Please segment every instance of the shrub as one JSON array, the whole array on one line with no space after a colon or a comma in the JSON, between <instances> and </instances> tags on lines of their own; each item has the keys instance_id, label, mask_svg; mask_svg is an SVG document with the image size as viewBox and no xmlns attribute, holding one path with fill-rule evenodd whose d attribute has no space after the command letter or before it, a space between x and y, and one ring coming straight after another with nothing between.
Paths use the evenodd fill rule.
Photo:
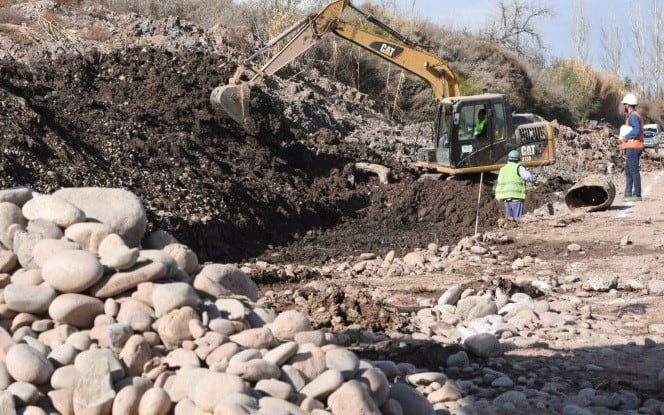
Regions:
<instances>
[{"instance_id":1,"label":"shrub","mask_svg":"<svg viewBox=\"0 0 664 415\"><path fill-rule=\"evenodd\" d=\"M54 0L54 2L60 6L76 5L81 3L81 0Z\"/></svg>"},{"instance_id":2,"label":"shrub","mask_svg":"<svg viewBox=\"0 0 664 415\"><path fill-rule=\"evenodd\" d=\"M9 7L0 7L0 23L10 24L15 25L20 25L28 20L21 14L17 11Z\"/></svg>"}]
</instances>

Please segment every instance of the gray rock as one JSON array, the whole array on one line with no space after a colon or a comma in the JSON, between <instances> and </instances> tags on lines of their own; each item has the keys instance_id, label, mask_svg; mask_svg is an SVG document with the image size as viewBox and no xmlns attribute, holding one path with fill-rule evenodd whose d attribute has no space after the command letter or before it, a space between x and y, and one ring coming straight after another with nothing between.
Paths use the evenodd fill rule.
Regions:
<instances>
[{"instance_id":1,"label":"gray rock","mask_svg":"<svg viewBox=\"0 0 664 415\"><path fill-rule=\"evenodd\" d=\"M135 195L127 190L116 188L108 188L89 187L85 188L64 188L53 193L54 196L65 200L82 210L87 218L109 225L114 232L118 233L129 247L138 247L146 229L147 223L147 217L140 199Z\"/></svg>"},{"instance_id":2,"label":"gray rock","mask_svg":"<svg viewBox=\"0 0 664 415\"><path fill-rule=\"evenodd\" d=\"M448 378L444 383L442 387L434 391L428 395L427 399L432 403L449 402L453 402L457 401L463 397L463 392L456 383L456 382Z\"/></svg>"},{"instance_id":3,"label":"gray rock","mask_svg":"<svg viewBox=\"0 0 664 415\"><path fill-rule=\"evenodd\" d=\"M36 386L30 383L24 382L13 382L7 389L18 401L21 405L26 406L35 404L39 398L40 393Z\"/></svg>"},{"instance_id":4,"label":"gray rock","mask_svg":"<svg viewBox=\"0 0 664 415\"><path fill-rule=\"evenodd\" d=\"M146 238L143 245L145 249L155 250L159 250L163 249L167 245L178 242L176 238L172 234L165 230L161 229L158 229L148 234Z\"/></svg>"},{"instance_id":5,"label":"gray rock","mask_svg":"<svg viewBox=\"0 0 664 415\"><path fill-rule=\"evenodd\" d=\"M96 284L90 288L90 293L98 298L106 298L114 296L135 288L141 283L154 281L158 280L167 274L167 266L160 262L138 262L129 270L112 274L104 277Z\"/></svg>"},{"instance_id":6,"label":"gray rock","mask_svg":"<svg viewBox=\"0 0 664 415\"><path fill-rule=\"evenodd\" d=\"M324 401L329 395L340 387L344 382L344 377L338 370L328 369L303 387L300 391L300 393L310 398Z\"/></svg>"},{"instance_id":7,"label":"gray rock","mask_svg":"<svg viewBox=\"0 0 664 415\"><path fill-rule=\"evenodd\" d=\"M226 296L230 293L245 296L251 300L256 301L258 297L258 288L254 282L241 270L232 264L209 264L204 266L196 276L194 280L194 287L214 297Z\"/></svg>"},{"instance_id":8,"label":"gray rock","mask_svg":"<svg viewBox=\"0 0 664 415\"><path fill-rule=\"evenodd\" d=\"M194 307L199 303L200 299L191 285L185 283L178 282L166 284L156 284L152 296L153 307L158 318L175 309L186 306Z\"/></svg>"},{"instance_id":9,"label":"gray rock","mask_svg":"<svg viewBox=\"0 0 664 415\"><path fill-rule=\"evenodd\" d=\"M274 379L264 379L257 382L255 388L258 391L262 393L279 399L288 400L290 399L294 392L293 386L289 383Z\"/></svg>"},{"instance_id":10,"label":"gray rock","mask_svg":"<svg viewBox=\"0 0 664 415\"><path fill-rule=\"evenodd\" d=\"M104 313L104 303L100 300L96 298L80 294L70 293L58 295L51 303L48 310L49 316L58 323L71 325L78 328L87 328L91 327L96 316Z\"/></svg>"},{"instance_id":11,"label":"gray rock","mask_svg":"<svg viewBox=\"0 0 664 415\"><path fill-rule=\"evenodd\" d=\"M188 275L192 275L197 270L199 266L198 258L194 251L185 245L178 243L172 243L165 246L163 249L166 253L174 259L177 264L178 268Z\"/></svg>"},{"instance_id":12,"label":"gray rock","mask_svg":"<svg viewBox=\"0 0 664 415\"><path fill-rule=\"evenodd\" d=\"M53 195L41 195L32 198L25 203L21 209L24 217L29 220L42 219L52 222L63 228L65 228L75 223L82 222L86 219L84 212L72 204L64 200Z\"/></svg>"},{"instance_id":13,"label":"gray rock","mask_svg":"<svg viewBox=\"0 0 664 415\"><path fill-rule=\"evenodd\" d=\"M126 373L122 364L120 361L110 349L99 349L89 350L79 353L75 359L74 365L82 375L91 371L97 373L103 373L108 372L111 378L114 382L124 378ZM104 365L98 367L95 365L99 362L104 362Z\"/></svg>"},{"instance_id":14,"label":"gray rock","mask_svg":"<svg viewBox=\"0 0 664 415\"><path fill-rule=\"evenodd\" d=\"M25 230L29 233L39 235L43 238L57 239L61 239L64 233L60 227L56 224L54 222L43 219L35 219L29 221Z\"/></svg>"},{"instance_id":15,"label":"gray rock","mask_svg":"<svg viewBox=\"0 0 664 415\"><path fill-rule=\"evenodd\" d=\"M45 238L38 241L34 247L33 258L36 265L41 268L50 258L65 250L80 249L79 245L73 242L62 239Z\"/></svg>"},{"instance_id":16,"label":"gray rock","mask_svg":"<svg viewBox=\"0 0 664 415\"><path fill-rule=\"evenodd\" d=\"M27 268L36 268L38 267L34 260L34 249L38 242L44 238L39 234L33 234L23 231L17 231L13 236L12 249L22 267Z\"/></svg>"},{"instance_id":17,"label":"gray rock","mask_svg":"<svg viewBox=\"0 0 664 415\"><path fill-rule=\"evenodd\" d=\"M246 387L244 381L239 377L231 374L214 372L206 370L200 378L195 387L189 389L187 396L195 403L197 407L204 411L212 412L217 404L230 395L236 393L246 393Z\"/></svg>"},{"instance_id":18,"label":"gray rock","mask_svg":"<svg viewBox=\"0 0 664 415\"><path fill-rule=\"evenodd\" d=\"M256 349L271 348L275 341L274 335L272 333L268 328L258 328L254 329L250 329L239 332L230 336L230 340L246 348L252 348Z\"/></svg>"},{"instance_id":19,"label":"gray rock","mask_svg":"<svg viewBox=\"0 0 664 415\"><path fill-rule=\"evenodd\" d=\"M6 248L13 249L13 234L8 232L11 225L19 225L15 228L20 228L25 229L27 222L23 215L20 207L12 203L4 202L0 202L0 241Z\"/></svg>"},{"instance_id":20,"label":"gray rock","mask_svg":"<svg viewBox=\"0 0 664 415\"><path fill-rule=\"evenodd\" d=\"M261 413L272 414L304 415L309 415L308 413L301 409L297 406L287 401L282 400L271 397L264 397L259 400L259 406Z\"/></svg>"},{"instance_id":21,"label":"gray rock","mask_svg":"<svg viewBox=\"0 0 664 415\"><path fill-rule=\"evenodd\" d=\"M57 295L57 293L49 284L43 283L38 285L28 285L10 284L5 287L4 292L4 299L7 306L13 311L37 314L45 313Z\"/></svg>"},{"instance_id":22,"label":"gray rock","mask_svg":"<svg viewBox=\"0 0 664 415\"><path fill-rule=\"evenodd\" d=\"M7 368L5 362L1 361L0 362L0 391L5 390L11 383L13 381L10 376L7 370Z\"/></svg>"},{"instance_id":23,"label":"gray rock","mask_svg":"<svg viewBox=\"0 0 664 415\"><path fill-rule=\"evenodd\" d=\"M231 361L225 373L236 375L242 378L243 380L254 383L260 380L267 379L278 379L281 374L279 367L273 363L257 358L256 358L248 361L240 362Z\"/></svg>"},{"instance_id":24,"label":"gray rock","mask_svg":"<svg viewBox=\"0 0 664 415\"><path fill-rule=\"evenodd\" d=\"M419 372L407 376L406 379L411 385L418 386L426 386L432 383L436 383L443 384L447 380L447 376L443 373L439 372Z\"/></svg>"},{"instance_id":25,"label":"gray rock","mask_svg":"<svg viewBox=\"0 0 664 415\"><path fill-rule=\"evenodd\" d=\"M300 390L306 385L306 381L302 373L297 369L290 365L284 365L281 367L282 373L279 379L292 385L296 391Z\"/></svg>"},{"instance_id":26,"label":"gray rock","mask_svg":"<svg viewBox=\"0 0 664 415\"><path fill-rule=\"evenodd\" d=\"M16 205L21 208L25 203L33 197L34 190L31 188L23 186L19 186L6 189L0 190L0 202L8 202Z\"/></svg>"},{"instance_id":27,"label":"gray rock","mask_svg":"<svg viewBox=\"0 0 664 415\"><path fill-rule=\"evenodd\" d=\"M435 413L432 405L423 395L413 388L403 383L395 383L390 389L390 399L393 399L401 405L404 415L435 415Z\"/></svg>"},{"instance_id":28,"label":"gray rock","mask_svg":"<svg viewBox=\"0 0 664 415\"><path fill-rule=\"evenodd\" d=\"M17 415L16 408L13 397L10 391L0 391L0 414L7 415Z\"/></svg>"},{"instance_id":29,"label":"gray rock","mask_svg":"<svg viewBox=\"0 0 664 415\"><path fill-rule=\"evenodd\" d=\"M482 333L468 337L464 340L464 344L470 352L480 357L489 357L501 354L500 344L495 335L488 333Z\"/></svg>"},{"instance_id":30,"label":"gray rock","mask_svg":"<svg viewBox=\"0 0 664 415\"><path fill-rule=\"evenodd\" d=\"M388 402L390 391L390 383L384 373L379 369L371 367L361 372L355 379L363 383L367 386L369 392L378 406L381 406Z\"/></svg>"},{"instance_id":31,"label":"gray rock","mask_svg":"<svg viewBox=\"0 0 664 415\"><path fill-rule=\"evenodd\" d=\"M243 302L237 299L231 298L220 298L215 301L215 305L218 310L220 316L226 319L235 321L244 319L247 313L247 311Z\"/></svg>"},{"instance_id":32,"label":"gray rock","mask_svg":"<svg viewBox=\"0 0 664 415\"><path fill-rule=\"evenodd\" d=\"M42 276L47 283L57 290L64 293L77 293L85 290L100 280L103 274L103 268L97 257L86 251L70 249L72 250L63 250L52 256L43 264L42 271Z\"/></svg>"},{"instance_id":33,"label":"gray rock","mask_svg":"<svg viewBox=\"0 0 664 415\"><path fill-rule=\"evenodd\" d=\"M43 355L33 348L25 344L16 344L10 348L7 353L5 362L7 370L11 377L17 381L32 383L36 385L47 383L54 370L52 363Z\"/></svg>"},{"instance_id":34,"label":"gray rock","mask_svg":"<svg viewBox=\"0 0 664 415\"><path fill-rule=\"evenodd\" d=\"M169 395L161 388L153 387L143 393L139 403L138 410L138 414L163 415L168 415L172 405Z\"/></svg>"},{"instance_id":35,"label":"gray rock","mask_svg":"<svg viewBox=\"0 0 664 415\"><path fill-rule=\"evenodd\" d=\"M377 415L382 415L378 407L369 394L367 390L362 383L356 380L351 380L345 383L330 395L327 401L329 407L333 414L338 415L352 415L356 414Z\"/></svg>"},{"instance_id":36,"label":"gray rock","mask_svg":"<svg viewBox=\"0 0 664 415\"><path fill-rule=\"evenodd\" d=\"M53 373L50 380L50 384L53 389L74 389L76 386L81 376L81 372L72 364L57 368Z\"/></svg>"},{"instance_id":37,"label":"gray rock","mask_svg":"<svg viewBox=\"0 0 664 415\"><path fill-rule=\"evenodd\" d=\"M452 305L456 304L460 297L461 293L461 285L452 285L440 297L437 302L438 305Z\"/></svg>"},{"instance_id":38,"label":"gray rock","mask_svg":"<svg viewBox=\"0 0 664 415\"><path fill-rule=\"evenodd\" d=\"M69 344L63 343L56 347L48 354L47 358L58 367L71 364L74 360L78 352L73 346Z\"/></svg>"},{"instance_id":39,"label":"gray rock","mask_svg":"<svg viewBox=\"0 0 664 415\"><path fill-rule=\"evenodd\" d=\"M312 329L309 317L303 313L296 310L286 310L279 314L271 325L270 328L276 338L283 341L288 340L293 340L296 333L304 331L309 331Z\"/></svg>"},{"instance_id":40,"label":"gray rock","mask_svg":"<svg viewBox=\"0 0 664 415\"><path fill-rule=\"evenodd\" d=\"M347 380L354 378L359 368L359 359L354 353L344 348L336 347L326 351L325 355L326 365L327 369L334 369L340 372L346 381Z\"/></svg>"},{"instance_id":41,"label":"gray rock","mask_svg":"<svg viewBox=\"0 0 664 415\"><path fill-rule=\"evenodd\" d=\"M82 371L82 375L73 393L74 412L77 414L107 414L111 412L113 400L116 395L111 382L111 373L107 359L96 359L86 364Z\"/></svg>"},{"instance_id":42,"label":"gray rock","mask_svg":"<svg viewBox=\"0 0 664 415\"><path fill-rule=\"evenodd\" d=\"M158 326L157 331L165 347L170 350L180 347L184 341L193 339L189 329L189 321L193 319L201 319L193 308L187 306L172 311L159 319L156 323Z\"/></svg>"},{"instance_id":43,"label":"gray rock","mask_svg":"<svg viewBox=\"0 0 664 415\"><path fill-rule=\"evenodd\" d=\"M275 364L280 366L290 359L294 355L297 353L299 347L297 343L293 342L287 342L282 344L267 352L262 358L267 361Z\"/></svg>"},{"instance_id":44,"label":"gray rock","mask_svg":"<svg viewBox=\"0 0 664 415\"><path fill-rule=\"evenodd\" d=\"M98 254L99 247L103 239L113 232L110 226L99 222L80 222L72 225L66 228L64 233L68 240L73 241L83 249L93 254Z\"/></svg>"}]
</instances>

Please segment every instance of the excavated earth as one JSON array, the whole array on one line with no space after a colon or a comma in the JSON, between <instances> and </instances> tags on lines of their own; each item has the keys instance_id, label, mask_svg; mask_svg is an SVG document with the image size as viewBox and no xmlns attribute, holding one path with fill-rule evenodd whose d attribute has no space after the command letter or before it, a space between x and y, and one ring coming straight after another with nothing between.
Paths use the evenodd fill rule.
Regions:
<instances>
[{"instance_id":1,"label":"excavated earth","mask_svg":"<svg viewBox=\"0 0 664 415\"><path fill-rule=\"evenodd\" d=\"M174 18L159 21L109 14L103 22L113 26L119 44L98 43L66 37L27 46L14 44L0 31L0 133L2 137L0 164L0 188L27 186L48 194L62 187L100 186L125 188L135 193L144 202L151 229L164 228L196 252L201 262L209 261L247 264L264 294L278 311L295 306L292 299L299 297L308 301L296 305L310 315L315 326L352 332L359 329L388 333L413 331L404 311L418 309L418 300L441 296L443 282L430 283L423 275L400 284L354 279L345 286L332 283L327 291L313 288L312 284L329 282L334 273L321 274L320 267L329 264L330 268L365 255L385 256L392 250L397 258L435 242L438 246L454 246L464 237L497 229L503 209L492 199L494 176L449 178L426 175L411 165L418 147L427 145L427 125L398 125L373 110L375 104L363 93L306 72L288 81L269 80L252 87L252 127L247 131L210 106L208 99L212 89L232 76L242 55L221 46L224 33L203 30ZM558 206L564 192L585 174L603 172L611 162L619 172L623 163L612 139L613 127L592 121L578 131L556 123L557 164L536 171L544 183L529 190L527 211ZM429 349L360 349L361 355L409 361L435 370L455 349L428 345ZM530 254L549 261L566 252L570 239L538 238L538 227L531 227L533 240L500 247L509 260ZM453 274L467 288L481 288L487 281L473 269ZM389 167L389 184L355 165L360 161ZM492 282L511 292L542 294L532 287L497 278ZM648 152L643 159L644 172L660 168L659 155ZM371 295L377 285L403 301L388 302ZM600 248L585 253L599 257L610 256ZM49 10L58 9L50 2L39 2Z\"/></svg>"},{"instance_id":2,"label":"excavated earth","mask_svg":"<svg viewBox=\"0 0 664 415\"><path fill-rule=\"evenodd\" d=\"M125 187L138 195L144 202L153 226L166 228L197 252L202 260L239 261L270 254L271 260L317 263L344 254L396 249L403 253L432 241L448 244L473 231L479 178L418 181L420 172L401 164L359 140L344 140L358 128L342 119L332 121L311 119L306 112L284 117L286 103L255 88L252 111L258 130L250 135L209 106L209 91L232 74L236 64L219 55L184 51L176 53L150 48L131 48L103 54L94 51L26 64L7 59L1 62L3 158L0 187L27 185L46 193L65 186ZM486 177L479 214L482 228L493 226L500 212L491 198L491 177ZM357 161L383 164L391 168L391 184L381 185L377 178L352 168ZM317 116L330 117L318 94L312 93L306 105L323 108ZM307 116L304 128L299 122Z\"/></svg>"}]
</instances>

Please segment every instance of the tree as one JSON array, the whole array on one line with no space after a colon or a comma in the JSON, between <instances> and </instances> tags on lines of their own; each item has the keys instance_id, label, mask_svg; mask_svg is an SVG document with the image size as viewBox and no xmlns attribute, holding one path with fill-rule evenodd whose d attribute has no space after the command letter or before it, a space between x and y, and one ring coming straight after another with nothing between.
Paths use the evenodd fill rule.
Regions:
<instances>
[{"instance_id":1,"label":"tree","mask_svg":"<svg viewBox=\"0 0 664 415\"><path fill-rule=\"evenodd\" d=\"M532 58L537 58L539 54L537 50L543 48L542 38L537 23L538 19L545 17L553 16L553 10L543 5L538 5L532 2L525 0L499 0L497 4L498 9L490 25L485 34L490 40L500 43L501 45L517 54Z\"/></svg>"},{"instance_id":2,"label":"tree","mask_svg":"<svg viewBox=\"0 0 664 415\"><path fill-rule=\"evenodd\" d=\"M650 22L652 28L648 31L650 34L650 41L652 57L651 61L652 91L654 96L660 97L663 93L662 86L664 71L664 30L661 26L664 22L664 12L658 0L651 0L651 11L650 15L652 18Z\"/></svg>"},{"instance_id":3,"label":"tree","mask_svg":"<svg viewBox=\"0 0 664 415\"><path fill-rule=\"evenodd\" d=\"M575 4L574 19L574 39L577 55L577 57L582 63L587 64L589 59L589 52L588 37L589 27L585 15L583 1L577 0Z\"/></svg>"},{"instance_id":4,"label":"tree","mask_svg":"<svg viewBox=\"0 0 664 415\"><path fill-rule=\"evenodd\" d=\"M600 57L602 69L611 74L618 76L620 76L622 52L622 34L621 27L618 23L615 14L611 11L608 26L604 23L600 29L600 36L601 52Z\"/></svg>"},{"instance_id":5,"label":"tree","mask_svg":"<svg viewBox=\"0 0 664 415\"><path fill-rule=\"evenodd\" d=\"M649 95L648 80L648 74L646 66L647 56L647 50L646 39L644 33L645 24L640 3L634 3L634 8L629 8L628 18L630 22L630 29L632 37L632 41L629 45L630 49L632 50L635 61L636 82L638 87L643 91L646 96Z\"/></svg>"}]
</instances>

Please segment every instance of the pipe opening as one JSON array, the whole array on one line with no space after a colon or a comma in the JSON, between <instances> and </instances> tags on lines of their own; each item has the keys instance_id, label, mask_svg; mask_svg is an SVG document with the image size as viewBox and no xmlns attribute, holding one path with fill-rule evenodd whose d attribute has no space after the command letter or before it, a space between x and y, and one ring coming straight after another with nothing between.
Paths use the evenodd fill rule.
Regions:
<instances>
[{"instance_id":1,"label":"pipe opening","mask_svg":"<svg viewBox=\"0 0 664 415\"><path fill-rule=\"evenodd\" d=\"M569 189L565 196L565 203L572 212L588 212L605 210L610 207L615 197L615 186L609 179L604 176L597 175L587 177L582 180Z\"/></svg>"}]
</instances>

